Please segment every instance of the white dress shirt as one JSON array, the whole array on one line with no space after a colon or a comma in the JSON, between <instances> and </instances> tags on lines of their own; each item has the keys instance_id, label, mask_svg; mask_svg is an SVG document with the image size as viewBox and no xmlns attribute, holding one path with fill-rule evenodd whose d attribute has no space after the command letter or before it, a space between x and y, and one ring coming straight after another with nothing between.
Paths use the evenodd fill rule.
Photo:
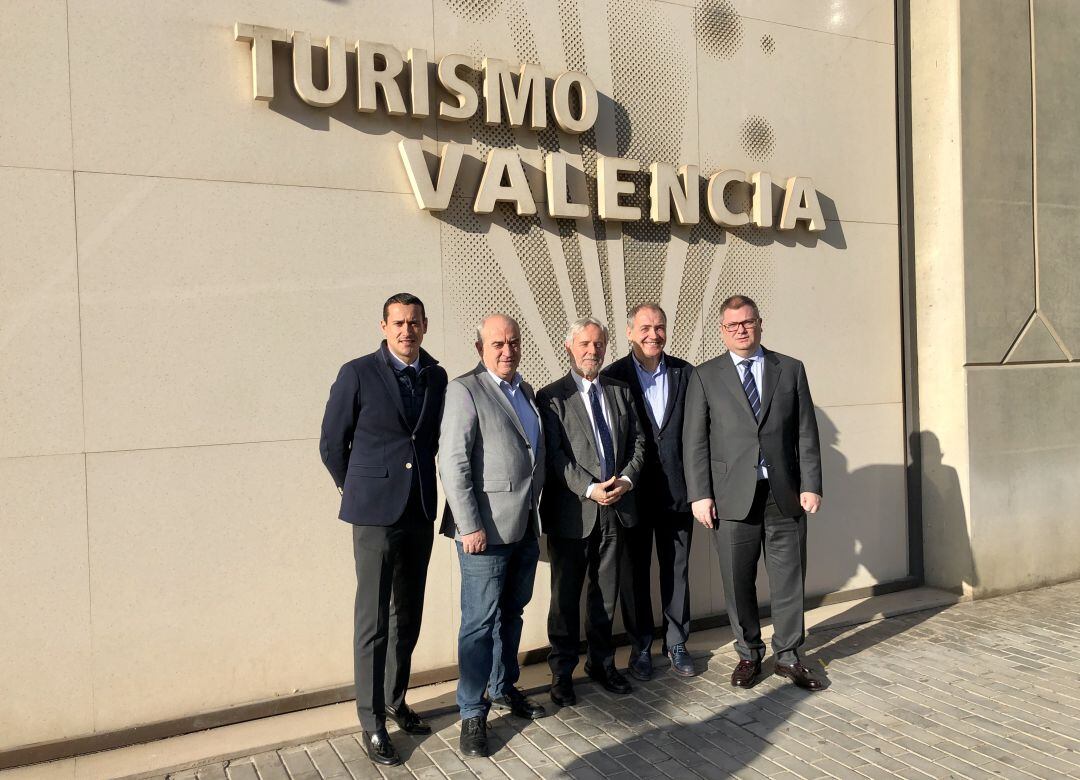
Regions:
<instances>
[{"instance_id":1,"label":"white dress shirt","mask_svg":"<svg viewBox=\"0 0 1080 780\"><path fill-rule=\"evenodd\" d=\"M591 423L596 451L602 463L603 460L603 448L600 440L599 429L594 418L591 399L589 395L591 388L594 384L598 385L598 396L603 417L612 436L612 444L613 448L615 433L610 412L602 386L599 382L599 377L591 381L584 378L575 371L571 371L571 376L574 381ZM589 498L598 483L594 482L586 488L585 497ZM632 481L623 475L618 478L624 480L632 487Z\"/></svg>"},{"instance_id":2,"label":"white dress shirt","mask_svg":"<svg viewBox=\"0 0 1080 780\"><path fill-rule=\"evenodd\" d=\"M745 369L741 364L743 360L751 360L750 369L756 385L759 399L763 407L764 391L763 377L764 361L763 349L759 346L757 350L753 355L746 358L741 357L729 351L730 356L735 364L738 375L741 383L745 378ZM767 467L763 465L758 465L758 480L767 479L768 475Z\"/></svg>"},{"instance_id":3,"label":"white dress shirt","mask_svg":"<svg viewBox=\"0 0 1080 780\"><path fill-rule=\"evenodd\" d=\"M407 364L396 355L393 351L388 348L387 351L390 357L393 362L393 366L399 371L400 371L407 367L412 367L419 375L420 367L420 360L419 355L413 363Z\"/></svg>"}]
</instances>

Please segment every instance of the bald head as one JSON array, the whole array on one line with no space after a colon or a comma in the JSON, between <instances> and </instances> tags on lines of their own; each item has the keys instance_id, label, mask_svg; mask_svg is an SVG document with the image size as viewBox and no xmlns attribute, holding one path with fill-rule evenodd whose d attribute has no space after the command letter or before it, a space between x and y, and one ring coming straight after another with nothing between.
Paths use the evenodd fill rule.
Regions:
<instances>
[{"instance_id":1,"label":"bald head","mask_svg":"<svg viewBox=\"0 0 1080 780\"><path fill-rule=\"evenodd\" d=\"M499 313L492 313L483 319L477 329L476 348L485 367L501 379L509 382L514 379L521 356L521 339L519 326L513 318Z\"/></svg>"}]
</instances>

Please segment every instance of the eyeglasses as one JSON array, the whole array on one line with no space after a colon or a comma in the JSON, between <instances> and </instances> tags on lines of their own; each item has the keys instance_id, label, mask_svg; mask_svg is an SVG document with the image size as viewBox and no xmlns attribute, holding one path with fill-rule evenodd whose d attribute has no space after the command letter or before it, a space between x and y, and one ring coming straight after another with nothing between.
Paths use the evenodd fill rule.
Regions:
<instances>
[{"instance_id":1,"label":"eyeglasses","mask_svg":"<svg viewBox=\"0 0 1080 780\"><path fill-rule=\"evenodd\" d=\"M754 318L738 322L730 323L723 323L722 326L725 331L729 333L734 333L738 332L740 328L744 328L748 331L756 327L760 323L760 318Z\"/></svg>"}]
</instances>

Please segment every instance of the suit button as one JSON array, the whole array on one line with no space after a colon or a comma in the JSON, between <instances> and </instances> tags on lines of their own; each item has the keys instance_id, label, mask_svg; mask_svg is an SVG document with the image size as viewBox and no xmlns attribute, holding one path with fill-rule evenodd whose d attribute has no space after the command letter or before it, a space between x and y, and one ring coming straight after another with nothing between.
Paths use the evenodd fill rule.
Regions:
<instances>
[{"instance_id":1,"label":"suit button","mask_svg":"<svg viewBox=\"0 0 1080 780\"><path fill-rule=\"evenodd\" d=\"M412 469L413 466L411 462L407 462L405 465L405 468L408 469Z\"/></svg>"},{"instance_id":2,"label":"suit button","mask_svg":"<svg viewBox=\"0 0 1080 780\"><path fill-rule=\"evenodd\" d=\"M416 436L415 434L411 436L411 438L414 442L416 440Z\"/></svg>"}]
</instances>

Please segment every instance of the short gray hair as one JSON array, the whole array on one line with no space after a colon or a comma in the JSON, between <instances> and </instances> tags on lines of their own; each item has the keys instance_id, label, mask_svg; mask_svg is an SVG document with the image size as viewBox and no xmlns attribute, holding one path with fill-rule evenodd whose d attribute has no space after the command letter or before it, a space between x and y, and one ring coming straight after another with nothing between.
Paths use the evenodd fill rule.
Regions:
<instances>
[{"instance_id":1,"label":"short gray hair","mask_svg":"<svg viewBox=\"0 0 1080 780\"><path fill-rule=\"evenodd\" d=\"M627 320L627 327L631 329L635 317L639 313L646 310L659 312L666 324L667 320L667 316L665 311L658 303L652 302L645 302L636 305L628 311Z\"/></svg>"},{"instance_id":2,"label":"short gray hair","mask_svg":"<svg viewBox=\"0 0 1080 780\"><path fill-rule=\"evenodd\" d=\"M608 327L596 317L588 316L580 318L571 323L566 333L565 342L568 345L572 343L575 336L587 327L594 326L599 328L603 335L605 343L609 341Z\"/></svg>"},{"instance_id":3,"label":"short gray hair","mask_svg":"<svg viewBox=\"0 0 1080 780\"><path fill-rule=\"evenodd\" d=\"M504 319L511 323L520 335L521 331L519 323L511 316L498 312L492 312L482 318L476 329L476 343L483 343L482 330L488 321L496 317Z\"/></svg>"}]
</instances>

